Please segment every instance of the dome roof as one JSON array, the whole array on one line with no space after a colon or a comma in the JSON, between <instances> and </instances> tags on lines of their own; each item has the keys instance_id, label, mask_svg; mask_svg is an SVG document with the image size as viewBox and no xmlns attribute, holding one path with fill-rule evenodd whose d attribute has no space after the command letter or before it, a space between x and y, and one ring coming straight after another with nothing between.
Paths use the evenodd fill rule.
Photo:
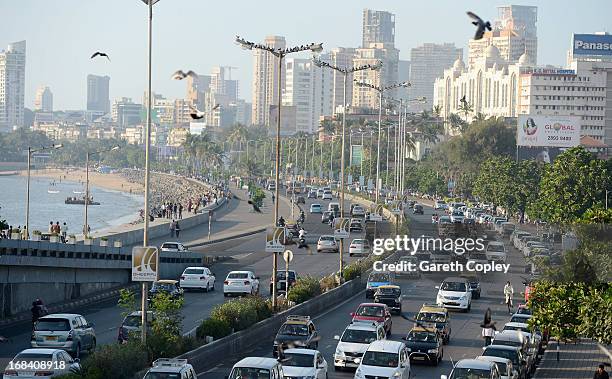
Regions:
<instances>
[{"instance_id":1,"label":"dome roof","mask_svg":"<svg viewBox=\"0 0 612 379\"><path fill-rule=\"evenodd\" d=\"M519 64L524 66L528 65L532 65L532 61L530 55L526 52L525 51L520 57L518 61Z\"/></svg>"},{"instance_id":2,"label":"dome roof","mask_svg":"<svg viewBox=\"0 0 612 379\"><path fill-rule=\"evenodd\" d=\"M465 69L465 65L461 58L457 58L453 65L453 70L463 70Z\"/></svg>"},{"instance_id":3,"label":"dome roof","mask_svg":"<svg viewBox=\"0 0 612 379\"><path fill-rule=\"evenodd\" d=\"M486 50L485 52L485 56L488 58L492 58L497 59L501 57L500 53L497 47L493 45L489 45Z\"/></svg>"}]
</instances>

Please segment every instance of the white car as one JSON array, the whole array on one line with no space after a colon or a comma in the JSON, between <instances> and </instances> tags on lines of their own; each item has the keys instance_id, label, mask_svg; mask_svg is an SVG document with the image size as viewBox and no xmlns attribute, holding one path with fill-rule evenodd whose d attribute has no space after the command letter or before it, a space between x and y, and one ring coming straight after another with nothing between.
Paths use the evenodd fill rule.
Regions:
<instances>
[{"instance_id":1,"label":"white car","mask_svg":"<svg viewBox=\"0 0 612 379\"><path fill-rule=\"evenodd\" d=\"M497 261L505 263L507 258L507 255L504 243L503 242L491 241L487 245L485 252L486 257L488 261Z\"/></svg>"},{"instance_id":2,"label":"white car","mask_svg":"<svg viewBox=\"0 0 612 379\"><path fill-rule=\"evenodd\" d=\"M355 217L364 217L365 215L365 209L361 206L358 205L354 207L352 211L352 216Z\"/></svg>"},{"instance_id":3,"label":"white car","mask_svg":"<svg viewBox=\"0 0 612 379\"><path fill-rule=\"evenodd\" d=\"M317 252L333 252L335 253L339 252L339 247L337 242L334 236L332 235L321 235L317 243Z\"/></svg>"},{"instance_id":4,"label":"white car","mask_svg":"<svg viewBox=\"0 0 612 379\"><path fill-rule=\"evenodd\" d=\"M353 240L349 246L349 256L360 255L366 255L366 256L370 253L371 249L371 247L369 241L365 239L353 239Z\"/></svg>"},{"instance_id":5,"label":"white car","mask_svg":"<svg viewBox=\"0 0 612 379\"><path fill-rule=\"evenodd\" d=\"M451 376L443 375L440 376L441 379L463 379L467 378L490 379L496 379L500 378L500 374L497 365L493 362L475 359L462 359L456 363L450 375Z\"/></svg>"},{"instance_id":6,"label":"white car","mask_svg":"<svg viewBox=\"0 0 612 379\"><path fill-rule=\"evenodd\" d=\"M355 373L354 379L379 378L410 379L410 362L408 349L404 343L396 341L386 340L380 340L371 343L362 358L360 364Z\"/></svg>"},{"instance_id":7,"label":"white car","mask_svg":"<svg viewBox=\"0 0 612 379\"><path fill-rule=\"evenodd\" d=\"M491 356L480 356L475 359L496 363L495 364L497 365L500 375L499 379L518 379L518 375L517 371L513 369L512 361L510 359L506 358Z\"/></svg>"},{"instance_id":8,"label":"white car","mask_svg":"<svg viewBox=\"0 0 612 379\"><path fill-rule=\"evenodd\" d=\"M449 207L448 206L444 200L436 200L434 204L434 210L445 210Z\"/></svg>"},{"instance_id":9,"label":"white car","mask_svg":"<svg viewBox=\"0 0 612 379\"><path fill-rule=\"evenodd\" d=\"M252 271L231 271L227 276L224 282L223 292L225 297L234 294L254 295L259 293L259 277L256 277Z\"/></svg>"},{"instance_id":10,"label":"white car","mask_svg":"<svg viewBox=\"0 0 612 379\"><path fill-rule=\"evenodd\" d=\"M161 246L161 251L164 252L188 252L188 249L182 244L178 242L164 242Z\"/></svg>"},{"instance_id":11,"label":"white car","mask_svg":"<svg viewBox=\"0 0 612 379\"><path fill-rule=\"evenodd\" d=\"M205 267L189 267L184 270L181 276L179 282L179 286L184 289L201 289L207 292L215 289L215 282L216 278L209 268Z\"/></svg>"},{"instance_id":12,"label":"white car","mask_svg":"<svg viewBox=\"0 0 612 379\"><path fill-rule=\"evenodd\" d=\"M282 363L283 372L286 378L300 378L323 379L327 379L328 365L321 352L317 350L298 348L285 349L284 351Z\"/></svg>"},{"instance_id":13,"label":"white car","mask_svg":"<svg viewBox=\"0 0 612 379\"><path fill-rule=\"evenodd\" d=\"M80 364L78 359L73 359L68 353L61 349L41 348L26 349L17 354L8 364L5 369L3 378L7 379L14 378L30 378L35 379L53 378L65 375L80 370Z\"/></svg>"},{"instance_id":14,"label":"white car","mask_svg":"<svg viewBox=\"0 0 612 379\"><path fill-rule=\"evenodd\" d=\"M321 204L316 203L312 203L310 207L310 213L313 214L318 213L316 214L321 214L322 212L322 208Z\"/></svg>"},{"instance_id":15,"label":"white car","mask_svg":"<svg viewBox=\"0 0 612 379\"><path fill-rule=\"evenodd\" d=\"M324 194L325 191L321 188L317 189L317 196L318 198L322 198Z\"/></svg>"},{"instance_id":16,"label":"white car","mask_svg":"<svg viewBox=\"0 0 612 379\"><path fill-rule=\"evenodd\" d=\"M332 192L331 191L327 191L323 193L322 198L324 200L331 200L333 199L332 194Z\"/></svg>"},{"instance_id":17,"label":"white car","mask_svg":"<svg viewBox=\"0 0 612 379\"><path fill-rule=\"evenodd\" d=\"M468 312L470 311L471 307L472 296L469 283L466 278L453 277L447 278L440 285L435 287L438 291L436 299L436 305L451 309L459 309Z\"/></svg>"},{"instance_id":18,"label":"white car","mask_svg":"<svg viewBox=\"0 0 612 379\"><path fill-rule=\"evenodd\" d=\"M153 362L152 367L147 372L143 379L173 378L196 378L197 375L192 365L188 363L188 359L163 358L159 358Z\"/></svg>"},{"instance_id":19,"label":"white car","mask_svg":"<svg viewBox=\"0 0 612 379\"><path fill-rule=\"evenodd\" d=\"M456 210L452 212L450 216L451 222L455 223L459 223L463 222L464 218L465 218L464 213L458 210Z\"/></svg>"},{"instance_id":20,"label":"white car","mask_svg":"<svg viewBox=\"0 0 612 379\"><path fill-rule=\"evenodd\" d=\"M363 355L371 343L378 340L382 340L386 338L386 333L382 324L374 322L360 321L352 321L346 328L341 336L335 335L334 339L339 341L334 354L334 368L337 370L344 368L357 368L360 364Z\"/></svg>"}]
</instances>

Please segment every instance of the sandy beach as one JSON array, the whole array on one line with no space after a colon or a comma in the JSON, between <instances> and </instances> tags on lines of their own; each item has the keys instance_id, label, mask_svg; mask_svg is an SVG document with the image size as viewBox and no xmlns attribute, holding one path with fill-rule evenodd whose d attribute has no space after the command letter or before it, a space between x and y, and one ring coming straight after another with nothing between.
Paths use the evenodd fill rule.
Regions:
<instances>
[{"instance_id":1,"label":"sandy beach","mask_svg":"<svg viewBox=\"0 0 612 379\"><path fill-rule=\"evenodd\" d=\"M138 194L143 192L143 185L128 181L127 178L119 173L103 174L90 170L89 175L89 180L90 186L94 186L106 189ZM55 179L58 181L62 180L85 183L86 173L84 169L71 168L63 169L53 169L43 169L31 170L31 177L45 177ZM28 171L21 171L18 175L26 176Z\"/></svg>"}]
</instances>

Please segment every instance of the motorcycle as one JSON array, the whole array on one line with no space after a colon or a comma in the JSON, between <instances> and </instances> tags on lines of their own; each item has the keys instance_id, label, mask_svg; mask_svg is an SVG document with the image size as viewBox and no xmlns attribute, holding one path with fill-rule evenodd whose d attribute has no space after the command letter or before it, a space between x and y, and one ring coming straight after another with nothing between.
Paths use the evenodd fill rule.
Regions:
<instances>
[{"instance_id":1,"label":"motorcycle","mask_svg":"<svg viewBox=\"0 0 612 379\"><path fill-rule=\"evenodd\" d=\"M308 247L306 243L306 239L303 235L303 237L300 237L298 241L298 248L301 248Z\"/></svg>"}]
</instances>

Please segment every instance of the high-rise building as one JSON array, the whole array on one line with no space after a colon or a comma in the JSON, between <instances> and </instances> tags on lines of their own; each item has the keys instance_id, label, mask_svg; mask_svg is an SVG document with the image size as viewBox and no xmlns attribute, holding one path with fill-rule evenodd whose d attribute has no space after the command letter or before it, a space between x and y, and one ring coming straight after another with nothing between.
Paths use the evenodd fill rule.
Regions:
<instances>
[{"instance_id":1,"label":"high-rise building","mask_svg":"<svg viewBox=\"0 0 612 379\"><path fill-rule=\"evenodd\" d=\"M114 101L112 107L112 119L114 123L123 128L140 124L142 121L142 114L143 108L142 104L137 104L133 102L131 98L123 97Z\"/></svg>"},{"instance_id":2,"label":"high-rise building","mask_svg":"<svg viewBox=\"0 0 612 379\"><path fill-rule=\"evenodd\" d=\"M99 76L91 74L87 76L87 110L108 113L110 112L109 85L110 77L108 76Z\"/></svg>"},{"instance_id":3,"label":"high-rise building","mask_svg":"<svg viewBox=\"0 0 612 379\"><path fill-rule=\"evenodd\" d=\"M462 59L463 54L463 50L457 47L452 43L434 44L436 43L426 43L421 46L411 49L410 68L410 80L411 86L409 90L411 98L426 97L426 103L410 103L411 111L431 110L433 102L434 83L437 78L443 75L445 69L452 67L454 62L458 59Z\"/></svg>"},{"instance_id":4,"label":"high-rise building","mask_svg":"<svg viewBox=\"0 0 612 379\"><path fill-rule=\"evenodd\" d=\"M278 79L278 59L273 55L266 51L258 50L253 50L254 62L252 94L252 124L259 125L269 126L270 122L269 118L270 112L270 106L279 104L278 89L281 84ZM264 41L264 44L272 48L283 49L287 46L284 36L267 36ZM281 83L283 80L284 72L281 72Z\"/></svg>"},{"instance_id":5,"label":"high-rise building","mask_svg":"<svg viewBox=\"0 0 612 379\"><path fill-rule=\"evenodd\" d=\"M7 50L0 52L0 131L7 131L14 127L22 127L24 123L25 72L26 54L26 41L20 41L8 45Z\"/></svg>"},{"instance_id":6,"label":"high-rise building","mask_svg":"<svg viewBox=\"0 0 612 379\"><path fill-rule=\"evenodd\" d=\"M34 110L44 112L53 112L53 95L49 87L42 86L37 89L34 105Z\"/></svg>"},{"instance_id":7,"label":"high-rise building","mask_svg":"<svg viewBox=\"0 0 612 379\"><path fill-rule=\"evenodd\" d=\"M355 48L347 48L339 47L331 50L329 54L329 63L340 68L349 68L354 67L354 61L356 50ZM335 70L331 70L332 92L332 112L340 112L339 107L343 108L344 90L344 75ZM347 79L347 83L346 100L347 104L352 104L353 81L351 75ZM323 57L320 59L324 60Z\"/></svg>"},{"instance_id":8,"label":"high-rise building","mask_svg":"<svg viewBox=\"0 0 612 379\"><path fill-rule=\"evenodd\" d=\"M395 41L395 15L386 11L379 11L367 9L364 9L363 13L362 32L362 47L365 48L369 47L373 43L384 43L393 45Z\"/></svg>"},{"instance_id":9,"label":"high-rise building","mask_svg":"<svg viewBox=\"0 0 612 379\"><path fill-rule=\"evenodd\" d=\"M537 64L537 6L530 6L510 5L498 7L498 17L493 24L493 30L485 32L483 38L479 40L470 39L469 44L468 65L472 65L477 59L482 58L486 53L487 46L493 45L497 47L500 52L501 57L510 64L516 63L521 56L525 51Z\"/></svg>"},{"instance_id":10,"label":"high-rise building","mask_svg":"<svg viewBox=\"0 0 612 379\"><path fill-rule=\"evenodd\" d=\"M234 101L238 98L239 92L239 88L237 80L226 79L226 67L230 73L233 67L225 66L218 66L212 68L210 78L211 78L210 85L210 90L222 95L226 95L230 101Z\"/></svg>"},{"instance_id":11,"label":"high-rise building","mask_svg":"<svg viewBox=\"0 0 612 379\"><path fill-rule=\"evenodd\" d=\"M356 49L356 54L354 61L354 66L371 65L375 65L379 62L382 62L382 67L378 70L364 70L355 72L353 75L355 81L371 84L380 87L398 83L399 50L395 49L392 45L371 43L369 48L362 48ZM374 109L378 109L379 97L377 92L368 88L353 85L353 92L351 105L355 108ZM396 90L390 90L386 94L393 97L397 96Z\"/></svg>"},{"instance_id":12,"label":"high-rise building","mask_svg":"<svg viewBox=\"0 0 612 379\"><path fill-rule=\"evenodd\" d=\"M196 77L189 76L186 78L187 86L187 99L191 104L199 109L204 108L204 93L209 91L212 79L211 76L205 75L199 75Z\"/></svg>"},{"instance_id":13,"label":"high-rise building","mask_svg":"<svg viewBox=\"0 0 612 379\"><path fill-rule=\"evenodd\" d=\"M398 65L398 82L410 82L410 60L399 60ZM397 94L398 98L408 99L410 87L402 87L397 89Z\"/></svg>"}]
</instances>

